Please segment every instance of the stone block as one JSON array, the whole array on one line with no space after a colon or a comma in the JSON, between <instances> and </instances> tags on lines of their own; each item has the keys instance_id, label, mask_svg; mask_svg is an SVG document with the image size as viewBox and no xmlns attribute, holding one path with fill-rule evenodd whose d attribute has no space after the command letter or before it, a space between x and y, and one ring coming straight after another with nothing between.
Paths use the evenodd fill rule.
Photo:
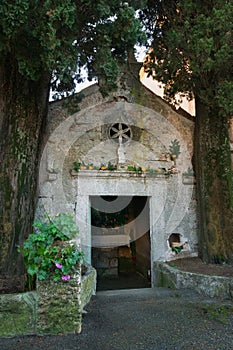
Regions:
<instances>
[{"instance_id":1,"label":"stone block","mask_svg":"<svg viewBox=\"0 0 233 350\"><path fill-rule=\"evenodd\" d=\"M118 258L111 258L113 259L109 259L109 267L111 268L116 267L117 269L118 265Z\"/></svg>"},{"instance_id":2,"label":"stone block","mask_svg":"<svg viewBox=\"0 0 233 350\"><path fill-rule=\"evenodd\" d=\"M101 276L104 277L111 277L118 276L118 268L111 268L103 270Z\"/></svg>"},{"instance_id":3,"label":"stone block","mask_svg":"<svg viewBox=\"0 0 233 350\"><path fill-rule=\"evenodd\" d=\"M98 269L101 268L108 268L109 266L109 259L107 258L99 260L96 261L93 261L94 266Z\"/></svg>"},{"instance_id":4,"label":"stone block","mask_svg":"<svg viewBox=\"0 0 233 350\"><path fill-rule=\"evenodd\" d=\"M26 335L35 333L36 312L36 308L37 296L36 292L27 292L29 293L13 294L6 294L0 295L0 337L9 337L17 335Z\"/></svg>"},{"instance_id":5,"label":"stone block","mask_svg":"<svg viewBox=\"0 0 233 350\"><path fill-rule=\"evenodd\" d=\"M81 332L82 310L81 299L81 273L67 281L55 282L52 280L37 281L38 302L37 313L37 328L36 330L38 334L75 334Z\"/></svg>"},{"instance_id":6,"label":"stone block","mask_svg":"<svg viewBox=\"0 0 233 350\"><path fill-rule=\"evenodd\" d=\"M84 308L89 302L93 294L94 296L96 292L96 270L91 266L89 266L84 276L82 276L81 283L81 310L85 309Z\"/></svg>"}]
</instances>

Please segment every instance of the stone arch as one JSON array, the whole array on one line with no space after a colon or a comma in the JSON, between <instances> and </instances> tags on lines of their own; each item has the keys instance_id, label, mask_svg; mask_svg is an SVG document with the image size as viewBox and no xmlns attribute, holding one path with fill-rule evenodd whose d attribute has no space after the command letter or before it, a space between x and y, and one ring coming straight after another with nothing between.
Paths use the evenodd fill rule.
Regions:
<instances>
[{"instance_id":1,"label":"stone arch","mask_svg":"<svg viewBox=\"0 0 233 350\"><path fill-rule=\"evenodd\" d=\"M166 195L166 200L168 203L162 210L157 213L151 213L155 216L151 223L161 228L162 235L167 235L171 232L175 232L177 228L185 217L186 213L192 199L193 187L183 185L182 175L191 164L191 156L186 141L170 121L166 117L150 108L134 103L129 103L126 101L115 101L111 102L102 102L89 107L71 115L67 118L53 131L48 140L43 153L40 170L40 205L48 214L55 215L60 212L74 212L76 205L77 188L75 182L68 176L71 169L63 166L67 164L71 165L72 153L79 152L82 148L82 152L83 159L91 159L96 154L112 159L115 150L110 139L99 138L99 141L94 140L92 148L91 142L87 147L83 144L89 140L91 134L103 135L103 129L108 125L115 123L123 123L134 127L141 131L138 140L130 142L131 150L129 154L137 164L146 160L146 157L150 157L148 164L158 160L151 158L159 155L153 147L153 140L156 141L159 149L169 150L172 141L178 140L181 152L178 159L176 161L179 172L171 179L172 192L172 196ZM164 182L161 186L164 186L164 192L171 191ZM165 251L166 239L164 245L163 252ZM156 260L160 257L156 255Z\"/></svg>"}]
</instances>

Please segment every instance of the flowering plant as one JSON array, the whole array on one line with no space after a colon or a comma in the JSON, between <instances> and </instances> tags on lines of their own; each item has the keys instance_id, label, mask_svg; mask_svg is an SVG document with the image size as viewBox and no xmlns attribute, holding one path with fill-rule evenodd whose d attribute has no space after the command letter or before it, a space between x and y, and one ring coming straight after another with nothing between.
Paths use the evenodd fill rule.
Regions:
<instances>
[{"instance_id":1,"label":"flowering plant","mask_svg":"<svg viewBox=\"0 0 233 350\"><path fill-rule=\"evenodd\" d=\"M71 278L75 271L75 267L84 260L84 255L73 241L69 241L78 234L78 230L72 216L68 214L60 214L52 218L47 218L46 222L35 222L34 225L35 230L24 243L23 248L19 248L19 250L23 255L28 275L32 283L32 281L35 276L39 280L43 280L52 277L55 282L62 281L67 281Z\"/></svg>"}]
</instances>

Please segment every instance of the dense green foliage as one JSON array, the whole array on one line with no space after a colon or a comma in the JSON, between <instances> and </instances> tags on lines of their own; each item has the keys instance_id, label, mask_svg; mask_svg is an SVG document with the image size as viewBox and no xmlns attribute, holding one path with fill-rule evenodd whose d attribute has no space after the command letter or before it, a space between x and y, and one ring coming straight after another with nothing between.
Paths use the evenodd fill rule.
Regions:
<instances>
[{"instance_id":1,"label":"dense green foliage","mask_svg":"<svg viewBox=\"0 0 233 350\"><path fill-rule=\"evenodd\" d=\"M77 227L73 220L72 216L67 214L62 214L48 219L44 222L35 222L34 225L35 230L24 243L23 248L18 249L22 252L29 277L29 281L35 275L39 280L43 280L52 277L55 282L63 280L65 281L70 279L75 271L75 266L84 259L84 255L77 247L74 243L70 243L62 244L62 241L67 241L72 238L76 238L78 232Z\"/></svg>"},{"instance_id":2,"label":"dense green foliage","mask_svg":"<svg viewBox=\"0 0 233 350\"><path fill-rule=\"evenodd\" d=\"M46 134L48 100L50 88L56 91L55 97L66 96L74 91L76 83L82 81L81 68L87 68L89 78L98 77L101 91L105 94L116 87L116 79L118 75L118 64L120 60L126 61L128 53L136 43L143 40L140 22L135 16L135 9L142 4L144 0L133 0L128 3L123 3L119 0L16 0L2 0L0 4L0 155L1 164L0 177L0 291L22 291L24 272L23 259L16 249L17 245L21 246L30 233L35 211L38 186L37 182L40 157Z\"/></svg>"},{"instance_id":3,"label":"dense green foliage","mask_svg":"<svg viewBox=\"0 0 233 350\"><path fill-rule=\"evenodd\" d=\"M19 71L26 79L38 80L44 71L52 72L52 85L54 89L62 94L68 91L73 91L76 83L82 79L80 69L85 66L88 70L90 80L93 76L104 77L109 87L113 87L118 71L116 58L126 59L126 52L143 39L140 23L135 17L135 11L131 6L118 0L107 1L103 0L92 1L88 0L75 1L71 0L19 0L15 1L3 0L0 5L0 60L4 60L8 55L13 55L17 61Z\"/></svg>"},{"instance_id":4,"label":"dense green foliage","mask_svg":"<svg viewBox=\"0 0 233 350\"><path fill-rule=\"evenodd\" d=\"M193 92L195 96L200 96L202 102L209 106L214 104L218 111L223 116L231 116L233 112L233 26L232 18L233 16L233 5L232 1L224 1L220 0L206 1L187 0L159 1L154 2L149 0L147 3L147 8L141 12L141 17L145 24L148 33L152 41L152 46L154 50L150 52L150 59L147 66L150 75L152 73L151 68L155 71L156 78L165 84L166 94L172 98L176 92L183 92L191 97Z\"/></svg>"},{"instance_id":5,"label":"dense green foliage","mask_svg":"<svg viewBox=\"0 0 233 350\"><path fill-rule=\"evenodd\" d=\"M233 1L217 0L187 0L157 1L147 0L147 7L140 12L140 16L144 23L151 41L151 47L145 63L145 70L155 78L164 83L165 94L168 99L173 99L176 93L180 92L191 98L195 97L196 107L196 114L193 164L197 180L197 189L200 224L199 233L199 252L206 262L219 262L233 260L233 239L232 235L233 215L233 187L232 166L228 127L228 118L233 115L233 40Z\"/></svg>"},{"instance_id":6,"label":"dense green foliage","mask_svg":"<svg viewBox=\"0 0 233 350\"><path fill-rule=\"evenodd\" d=\"M35 205L38 165L45 127L49 81L59 97L74 91L76 83L82 81L81 68L87 67L89 80L97 76L101 84L102 93L106 93L115 87L119 61L125 61L128 53L136 43L142 43L144 39L140 22L135 16L135 10L140 8L140 18L149 37L153 48L145 65L147 71L165 84L165 93L172 99L176 92L182 92L190 97L194 96L199 104L197 109L196 138L199 143L196 147L196 173L199 187L204 241L199 243L205 250L209 242L217 242L214 251L207 253L214 255L219 253L226 257L232 253L232 244L229 240L232 228L232 223L225 204L233 205L231 161L226 119L233 114L233 24L232 20L233 6L232 1L214 0L171 0L134 0L124 3L118 0L41 0L2 0L0 6L0 75L2 83L0 93L1 106L0 111L0 128L1 178L5 180L1 190L0 211L0 230L2 266L1 276L8 276L15 282L14 274L21 278L23 271L15 253L15 245L23 242L30 231ZM26 142L20 141L23 147L17 147L19 129Z\"/></svg>"}]
</instances>

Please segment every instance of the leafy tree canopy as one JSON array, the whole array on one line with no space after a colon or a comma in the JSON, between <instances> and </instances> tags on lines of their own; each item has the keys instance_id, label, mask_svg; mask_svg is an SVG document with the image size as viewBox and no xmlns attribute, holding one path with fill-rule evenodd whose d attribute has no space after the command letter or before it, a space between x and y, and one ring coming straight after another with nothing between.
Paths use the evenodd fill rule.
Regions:
<instances>
[{"instance_id":1,"label":"leafy tree canopy","mask_svg":"<svg viewBox=\"0 0 233 350\"><path fill-rule=\"evenodd\" d=\"M233 191L232 163L229 139L228 120L233 114L233 2L229 0L160 0L156 1L148 0L147 5L140 13L150 39L152 48L148 54L145 70L154 77L164 83L166 96L171 100L178 91L192 98L194 95L196 102L196 110L193 164L197 181L197 194L200 224L198 232L199 244L199 255L207 262L233 261L232 223Z\"/></svg>"},{"instance_id":2,"label":"leafy tree canopy","mask_svg":"<svg viewBox=\"0 0 233 350\"><path fill-rule=\"evenodd\" d=\"M139 21L135 16L135 11L142 1L132 1L128 3L123 3L118 0L80 0L76 1L72 0L2 0L0 6L0 63L10 57L17 61L19 73L29 80L38 80L43 72L51 72L52 87L62 94L66 91L73 91L75 87L75 82L80 82L82 78L80 72L81 67L87 66L90 80L94 76L105 76L110 86L113 86L118 72L116 58L125 59L127 50L132 48L136 43L142 43L144 39Z\"/></svg>"},{"instance_id":3,"label":"leafy tree canopy","mask_svg":"<svg viewBox=\"0 0 233 350\"><path fill-rule=\"evenodd\" d=\"M203 103L208 106L211 104L217 107L222 115L229 116L233 113L233 50L233 4L231 0L227 1L219 0L192 0L168 1L164 0L158 1L147 0L147 7L140 12L140 16L144 23L152 43L153 50L150 51L146 68L150 75L154 69L155 77L164 83L166 95L173 98L176 92L182 92L191 97L191 92L200 97Z\"/></svg>"}]
</instances>

